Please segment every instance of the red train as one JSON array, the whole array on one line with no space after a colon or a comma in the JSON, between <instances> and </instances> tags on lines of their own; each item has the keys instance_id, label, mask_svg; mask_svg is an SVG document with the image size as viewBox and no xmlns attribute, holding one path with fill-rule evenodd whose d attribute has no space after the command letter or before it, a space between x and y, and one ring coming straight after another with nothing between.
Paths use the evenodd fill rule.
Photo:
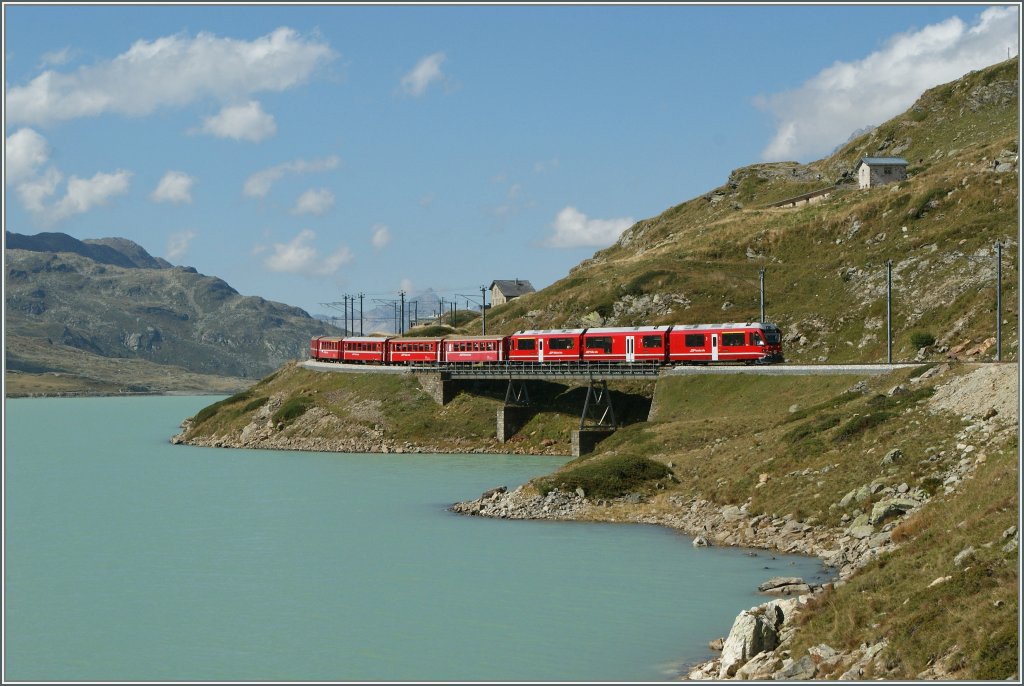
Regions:
<instances>
[{"instance_id":1,"label":"red train","mask_svg":"<svg viewBox=\"0 0 1024 686\"><path fill-rule=\"evenodd\" d=\"M685 363L704 364L715 362L782 363L781 332L773 323L749 323L622 327L519 331L509 336L388 337L315 337L310 342L310 358L321 361L399 365L518 363L588 363L593 362L671 364Z\"/></svg>"}]
</instances>

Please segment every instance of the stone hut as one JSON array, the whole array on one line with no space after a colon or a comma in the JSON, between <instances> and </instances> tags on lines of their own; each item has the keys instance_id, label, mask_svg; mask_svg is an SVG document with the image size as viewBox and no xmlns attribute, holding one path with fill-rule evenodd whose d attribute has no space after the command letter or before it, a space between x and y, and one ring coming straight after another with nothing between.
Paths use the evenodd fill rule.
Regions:
<instances>
[{"instance_id":1,"label":"stone hut","mask_svg":"<svg viewBox=\"0 0 1024 686\"><path fill-rule=\"evenodd\" d=\"M862 157L856 168L860 189L866 189L901 181L907 178L906 172L908 163L905 159L897 157Z\"/></svg>"},{"instance_id":2,"label":"stone hut","mask_svg":"<svg viewBox=\"0 0 1024 686\"><path fill-rule=\"evenodd\" d=\"M491 306L497 306L503 304L525 294L535 292L534 287L526 280L515 279L513 280L497 280L493 281L489 288L491 295Z\"/></svg>"}]
</instances>

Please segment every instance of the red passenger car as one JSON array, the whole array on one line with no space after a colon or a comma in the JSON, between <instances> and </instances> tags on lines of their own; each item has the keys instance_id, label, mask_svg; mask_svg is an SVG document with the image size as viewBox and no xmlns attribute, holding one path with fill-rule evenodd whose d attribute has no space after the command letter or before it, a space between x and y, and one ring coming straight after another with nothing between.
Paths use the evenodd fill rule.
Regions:
<instances>
[{"instance_id":1,"label":"red passenger car","mask_svg":"<svg viewBox=\"0 0 1024 686\"><path fill-rule=\"evenodd\" d=\"M507 359L507 338L500 336L459 336L445 338L443 344L443 361L451 363L466 363L501 362Z\"/></svg>"},{"instance_id":2,"label":"red passenger car","mask_svg":"<svg viewBox=\"0 0 1024 686\"><path fill-rule=\"evenodd\" d=\"M585 329L563 329L559 330L537 330L516 332L509 339L508 360L514 362L577 362L581 359L582 337Z\"/></svg>"},{"instance_id":3,"label":"red passenger car","mask_svg":"<svg viewBox=\"0 0 1024 686\"><path fill-rule=\"evenodd\" d=\"M440 362L441 360L443 338L393 338L388 340L387 351L387 362L391 364L419 364Z\"/></svg>"},{"instance_id":4,"label":"red passenger car","mask_svg":"<svg viewBox=\"0 0 1024 686\"><path fill-rule=\"evenodd\" d=\"M318 336L311 339L310 346L310 357L315 360L322 361L340 361L342 353L341 347L343 338L338 337Z\"/></svg>"},{"instance_id":5,"label":"red passenger car","mask_svg":"<svg viewBox=\"0 0 1024 686\"><path fill-rule=\"evenodd\" d=\"M364 337L347 337L343 339L343 358L345 362L382 364L385 360L386 348L390 337L378 336L368 336Z\"/></svg>"},{"instance_id":6,"label":"red passenger car","mask_svg":"<svg viewBox=\"0 0 1024 686\"><path fill-rule=\"evenodd\" d=\"M765 363L782 362L781 333L776 325L765 323L734 323L730 324L672 326L669 336L669 362L694 362L701 363L725 361L736 361Z\"/></svg>"},{"instance_id":7,"label":"red passenger car","mask_svg":"<svg viewBox=\"0 0 1024 686\"><path fill-rule=\"evenodd\" d=\"M586 361L599 362L644 362L665 363L668 351L668 333L671 327L667 326L638 326L636 327L592 328L585 331L583 335L582 359Z\"/></svg>"}]
</instances>

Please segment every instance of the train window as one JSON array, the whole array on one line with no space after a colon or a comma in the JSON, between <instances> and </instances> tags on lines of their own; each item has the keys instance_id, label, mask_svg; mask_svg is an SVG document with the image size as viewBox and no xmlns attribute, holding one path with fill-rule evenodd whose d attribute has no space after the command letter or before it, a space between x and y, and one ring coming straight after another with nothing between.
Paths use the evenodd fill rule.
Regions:
<instances>
[{"instance_id":1,"label":"train window","mask_svg":"<svg viewBox=\"0 0 1024 686\"><path fill-rule=\"evenodd\" d=\"M610 337L591 337L585 339L585 347L588 349L593 349L600 350L607 354L610 354L612 349L612 341Z\"/></svg>"},{"instance_id":2,"label":"train window","mask_svg":"<svg viewBox=\"0 0 1024 686\"><path fill-rule=\"evenodd\" d=\"M705 344L705 334L686 334L684 341L685 346L690 347L703 347Z\"/></svg>"},{"instance_id":3,"label":"train window","mask_svg":"<svg viewBox=\"0 0 1024 686\"><path fill-rule=\"evenodd\" d=\"M658 348L663 348L662 337L655 335L653 336L644 336L642 339L642 346L647 349Z\"/></svg>"},{"instance_id":4,"label":"train window","mask_svg":"<svg viewBox=\"0 0 1024 686\"><path fill-rule=\"evenodd\" d=\"M536 341L533 339L517 339L517 349L522 351L527 350L536 350Z\"/></svg>"},{"instance_id":5,"label":"train window","mask_svg":"<svg viewBox=\"0 0 1024 686\"><path fill-rule=\"evenodd\" d=\"M488 351L492 351L496 348L494 348L494 343L493 341L489 341L488 343L487 341L487 349Z\"/></svg>"},{"instance_id":6,"label":"train window","mask_svg":"<svg viewBox=\"0 0 1024 686\"><path fill-rule=\"evenodd\" d=\"M723 333L721 339L723 346L741 346L745 345L745 335L742 331L737 333Z\"/></svg>"},{"instance_id":7,"label":"train window","mask_svg":"<svg viewBox=\"0 0 1024 686\"><path fill-rule=\"evenodd\" d=\"M750 340L752 345L762 346L764 343L759 331L752 331L750 334Z\"/></svg>"},{"instance_id":8,"label":"train window","mask_svg":"<svg viewBox=\"0 0 1024 686\"><path fill-rule=\"evenodd\" d=\"M548 346L550 350L572 350L575 346L575 340L571 338L551 338Z\"/></svg>"}]
</instances>

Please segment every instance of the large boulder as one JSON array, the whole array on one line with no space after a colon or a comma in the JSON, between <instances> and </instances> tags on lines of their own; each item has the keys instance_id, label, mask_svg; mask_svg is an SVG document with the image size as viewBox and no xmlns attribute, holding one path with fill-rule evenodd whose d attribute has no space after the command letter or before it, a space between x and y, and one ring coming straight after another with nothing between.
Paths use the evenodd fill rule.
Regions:
<instances>
[{"instance_id":1,"label":"large boulder","mask_svg":"<svg viewBox=\"0 0 1024 686\"><path fill-rule=\"evenodd\" d=\"M732 678L737 670L757 654L772 650L778 646L779 641L776 629L776 613L760 613L752 611L744 611L736 618L723 647L719 674L719 678Z\"/></svg>"},{"instance_id":2,"label":"large boulder","mask_svg":"<svg viewBox=\"0 0 1024 686\"><path fill-rule=\"evenodd\" d=\"M882 500L874 504L869 519L869 523L873 525L879 524L892 517L901 516L919 505L918 501L908 498L899 497Z\"/></svg>"}]
</instances>

